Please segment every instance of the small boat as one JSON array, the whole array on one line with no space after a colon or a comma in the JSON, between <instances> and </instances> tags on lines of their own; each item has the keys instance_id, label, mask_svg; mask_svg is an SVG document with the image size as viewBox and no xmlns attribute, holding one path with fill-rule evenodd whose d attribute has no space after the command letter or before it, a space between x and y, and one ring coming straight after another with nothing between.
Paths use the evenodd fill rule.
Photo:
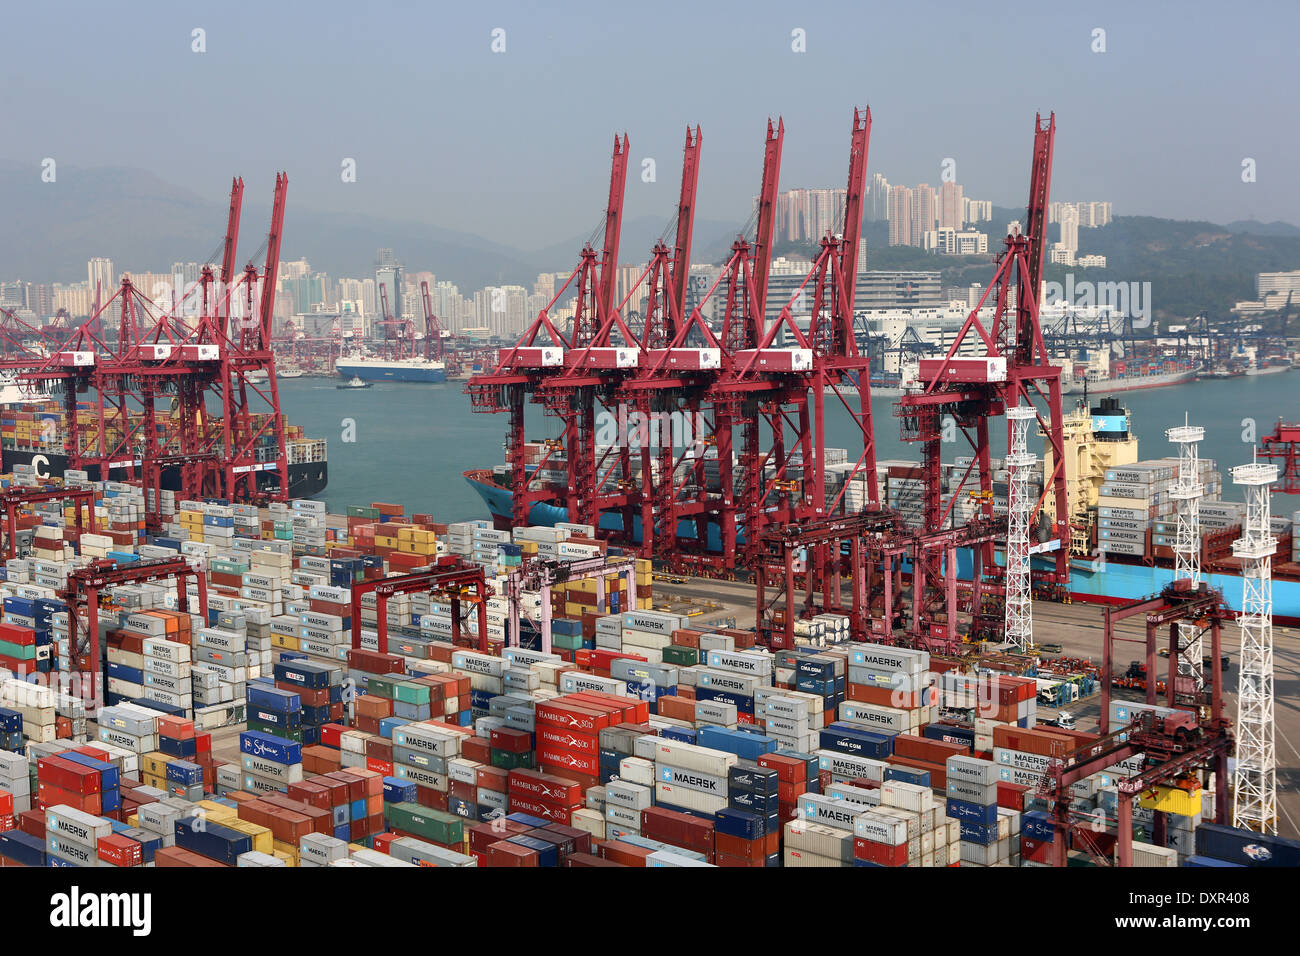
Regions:
<instances>
[{"instance_id":1,"label":"small boat","mask_svg":"<svg viewBox=\"0 0 1300 956\"><path fill-rule=\"evenodd\" d=\"M372 387L372 383L364 380L358 376L353 376L348 382L336 385L337 389L363 389Z\"/></svg>"},{"instance_id":2,"label":"small boat","mask_svg":"<svg viewBox=\"0 0 1300 956\"><path fill-rule=\"evenodd\" d=\"M296 366L287 365L277 369L277 377L283 379L299 378L304 376L304 371Z\"/></svg>"}]
</instances>

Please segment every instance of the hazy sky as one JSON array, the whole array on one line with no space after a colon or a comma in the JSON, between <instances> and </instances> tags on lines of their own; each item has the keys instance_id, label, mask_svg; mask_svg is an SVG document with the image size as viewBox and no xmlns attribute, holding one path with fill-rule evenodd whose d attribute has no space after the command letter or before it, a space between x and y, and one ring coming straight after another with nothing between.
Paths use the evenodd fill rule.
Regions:
<instances>
[{"instance_id":1,"label":"hazy sky","mask_svg":"<svg viewBox=\"0 0 1300 956\"><path fill-rule=\"evenodd\" d=\"M9 5L0 90L5 132L0 157L31 163L36 184L42 157L55 157L64 176L75 166L138 166L214 200L223 201L232 173L244 175L252 196L269 195L275 169L289 171L291 206L407 218L471 232L528 250L590 230L601 217L613 134L626 130L632 143L627 215L669 215L676 198L685 125L703 126L699 218L743 220L757 190L766 117L783 114L787 128L781 186L843 185L852 106L869 102L874 118L868 169L899 183L938 182L941 161L950 156L968 196L1023 206L1035 110L1055 110L1059 122L1052 194L1058 199L1113 199L1116 213L1225 221L1253 217L1300 222L1300 191L1294 188L1300 133L1295 53L1300 4L1207 2L1042 4L974 3L568 3L70 3ZM657 182L640 181L644 157L657 160ZM357 182L339 179L344 157L356 159ZM193 28L206 30L206 53L191 52ZM1257 182L1243 184L1241 163L1256 159ZM505 30L505 53L491 52L493 28ZM1105 29L1105 53L1092 52L1094 28ZM791 50L795 29L806 31L806 53Z\"/></svg>"}]
</instances>

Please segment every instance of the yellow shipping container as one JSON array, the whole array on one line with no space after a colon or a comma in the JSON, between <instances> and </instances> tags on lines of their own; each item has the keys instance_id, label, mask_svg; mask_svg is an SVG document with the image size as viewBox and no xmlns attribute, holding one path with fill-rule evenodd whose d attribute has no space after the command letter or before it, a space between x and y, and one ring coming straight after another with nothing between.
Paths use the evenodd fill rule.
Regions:
<instances>
[{"instance_id":1,"label":"yellow shipping container","mask_svg":"<svg viewBox=\"0 0 1300 956\"><path fill-rule=\"evenodd\" d=\"M275 633L271 633L271 640L274 647L295 651L299 651L299 638Z\"/></svg>"},{"instance_id":2,"label":"yellow shipping container","mask_svg":"<svg viewBox=\"0 0 1300 956\"><path fill-rule=\"evenodd\" d=\"M1140 794L1138 802L1141 808L1176 814L1182 816L1194 816L1201 812L1203 791L1199 789L1191 791L1176 787L1164 786L1157 786Z\"/></svg>"},{"instance_id":3,"label":"yellow shipping container","mask_svg":"<svg viewBox=\"0 0 1300 956\"><path fill-rule=\"evenodd\" d=\"M196 805L204 809L207 820L227 825L232 825L229 821L239 820L236 808L226 806L210 800L201 800Z\"/></svg>"},{"instance_id":4,"label":"yellow shipping container","mask_svg":"<svg viewBox=\"0 0 1300 956\"><path fill-rule=\"evenodd\" d=\"M383 547L393 549L397 549L399 542L398 538L383 536L376 536L374 540L377 547Z\"/></svg>"},{"instance_id":5,"label":"yellow shipping container","mask_svg":"<svg viewBox=\"0 0 1300 956\"><path fill-rule=\"evenodd\" d=\"M165 776L166 767L170 759L168 755L162 752L155 751L140 755L139 766L143 773L158 776Z\"/></svg>"},{"instance_id":6,"label":"yellow shipping container","mask_svg":"<svg viewBox=\"0 0 1300 956\"><path fill-rule=\"evenodd\" d=\"M233 820L221 820L223 824L239 832L252 837L252 849L263 853L272 854L274 849L274 839L271 829L246 821L237 818Z\"/></svg>"}]
</instances>

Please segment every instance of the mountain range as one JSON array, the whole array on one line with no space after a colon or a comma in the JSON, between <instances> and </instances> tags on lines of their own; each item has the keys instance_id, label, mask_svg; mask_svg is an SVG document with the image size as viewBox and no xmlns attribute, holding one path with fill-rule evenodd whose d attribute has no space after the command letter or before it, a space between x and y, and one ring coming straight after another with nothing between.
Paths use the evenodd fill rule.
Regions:
<instances>
[{"instance_id":1,"label":"mountain range","mask_svg":"<svg viewBox=\"0 0 1300 956\"><path fill-rule=\"evenodd\" d=\"M32 166L0 160L0 207L6 214L0 236L0 278L38 282L77 281L85 276L87 259L107 255L120 268L165 272L175 261L210 261L219 255L227 204L208 200L142 170L123 168L59 169L57 183L41 183ZM1215 307L1252 296L1255 272L1300 268L1300 228L1288 223L1241 220L1226 224L1121 216L1102 229L1080 229L1080 252L1107 255L1106 270L1089 270L1091 278L1151 279L1170 308L1186 309L1210 296ZM337 276L368 276L378 247L389 247L409 271L428 270L457 284L463 295L492 284L530 285L539 272L571 269L587 236L573 236L540 249L522 250L472 234L423 223L306 209L293 204L291 191L282 249L284 260L307 259L315 269ZM940 258L912 248L887 246L887 223L867 223L864 232L872 267L942 269L946 285L988 280L988 257ZM697 262L722 262L742 223L697 219L692 258ZM653 244L671 223L649 215L624 221L620 259L628 263L645 261ZM266 200L246 192L239 264L259 253L266 226ZM1021 209L997 207L988 226L990 255L997 252L1006 222L1024 216Z\"/></svg>"}]
</instances>

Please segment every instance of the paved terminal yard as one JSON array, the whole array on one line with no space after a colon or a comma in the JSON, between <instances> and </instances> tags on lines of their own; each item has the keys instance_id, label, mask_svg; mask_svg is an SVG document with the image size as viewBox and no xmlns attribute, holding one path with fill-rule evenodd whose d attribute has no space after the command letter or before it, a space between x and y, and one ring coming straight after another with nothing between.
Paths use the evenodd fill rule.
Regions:
<instances>
[{"instance_id":1,"label":"paved terminal yard","mask_svg":"<svg viewBox=\"0 0 1300 956\"><path fill-rule=\"evenodd\" d=\"M1300 630L1280 627L1274 629L1275 651L1276 737L1279 834L1300 839ZM1062 655L1101 661L1104 610L1100 605L1080 604L1067 605L1035 601L1033 611L1036 642L1062 644ZM707 599L721 604L741 628L754 626L754 586L737 582L693 578L682 584L655 580L656 598ZM1225 674L1225 711L1231 717L1235 716L1239 655L1239 632L1233 623L1223 628L1223 647L1232 664ZM1077 719L1079 730L1096 731L1099 723L1101 694L1065 707ZM238 727L227 727L214 732L213 748L217 758L239 762ZM1128 668L1129 662L1142 656L1140 645L1117 643L1115 665L1119 673ZM1140 639L1144 632L1142 617L1134 617L1119 624L1117 634ZM1144 700L1140 693L1116 690L1115 696L1133 700ZM1040 717L1054 715L1054 710L1040 708Z\"/></svg>"}]
</instances>

